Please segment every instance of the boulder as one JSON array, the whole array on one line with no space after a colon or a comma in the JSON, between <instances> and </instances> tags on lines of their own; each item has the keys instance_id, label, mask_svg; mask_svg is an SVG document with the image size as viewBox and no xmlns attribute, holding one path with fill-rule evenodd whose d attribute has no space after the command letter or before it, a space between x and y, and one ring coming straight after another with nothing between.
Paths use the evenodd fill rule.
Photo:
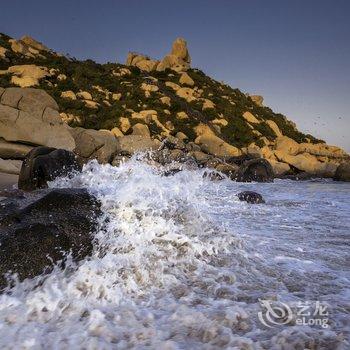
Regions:
<instances>
[{"instance_id":1,"label":"boulder","mask_svg":"<svg viewBox=\"0 0 350 350\"><path fill-rule=\"evenodd\" d=\"M340 164L337 168L334 176L334 180L339 181L344 181L349 182L350 180L350 163L348 162L349 163L344 163Z\"/></svg>"},{"instance_id":2,"label":"boulder","mask_svg":"<svg viewBox=\"0 0 350 350\"><path fill-rule=\"evenodd\" d=\"M300 147L300 146L297 142L290 138L286 136L280 136L275 139L275 149L280 152L289 155L294 155L298 154Z\"/></svg>"},{"instance_id":3,"label":"boulder","mask_svg":"<svg viewBox=\"0 0 350 350\"><path fill-rule=\"evenodd\" d=\"M283 136L283 135L278 126L273 120L266 120L266 124L271 128L277 137Z\"/></svg>"},{"instance_id":4,"label":"boulder","mask_svg":"<svg viewBox=\"0 0 350 350\"><path fill-rule=\"evenodd\" d=\"M249 160L243 163L240 167L237 174L237 182L250 182L254 181L259 182L273 182L274 178L274 173L271 164L266 160L262 158L258 158L260 159L255 159Z\"/></svg>"},{"instance_id":5,"label":"boulder","mask_svg":"<svg viewBox=\"0 0 350 350\"><path fill-rule=\"evenodd\" d=\"M207 154L200 151L190 151L188 154L196 160L197 164L202 165L206 164L206 163L211 157L211 156Z\"/></svg>"},{"instance_id":6,"label":"boulder","mask_svg":"<svg viewBox=\"0 0 350 350\"><path fill-rule=\"evenodd\" d=\"M122 137L123 135L123 134L120 130L119 128L115 127L109 131L116 137Z\"/></svg>"},{"instance_id":7,"label":"boulder","mask_svg":"<svg viewBox=\"0 0 350 350\"><path fill-rule=\"evenodd\" d=\"M188 73L185 72L181 74L179 81L180 84L185 85L192 86L194 85L194 81L193 80L188 74Z\"/></svg>"},{"instance_id":8,"label":"boulder","mask_svg":"<svg viewBox=\"0 0 350 350\"><path fill-rule=\"evenodd\" d=\"M278 161L269 159L270 160L268 160L272 167L275 175L277 176L281 176L286 174L290 171L290 167L287 163L279 162Z\"/></svg>"},{"instance_id":9,"label":"boulder","mask_svg":"<svg viewBox=\"0 0 350 350\"><path fill-rule=\"evenodd\" d=\"M166 96L164 96L160 98L160 101L164 104L170 106L171 106L171 101L170 97Z\"/></svg>"},{"instance_id":10,"label":"boulder","mask_svg":"<svg viewBox=\"0 0 350 350\"><path fill-rule=\"evenodd\" d=\"M265 203L265 201L262 196L258 193L250 191L246 191L242 192L237 195L240 201L244 201L251 204L258 204Z\"/></svg>"},{"instance_id":11,"label":"boulder","mask_svg":"<svg viewBox=\"0 0 350 350\"><path fill-rule=\"evenodd\" d=\"M43 90L28 88L23 89L19 88L7 88L1 97L0 110L0 121L1 125L0 132L0 137L10 142L15 142L59 148L73 150L75 146L74 140L64 125L58 111L57 103Z\"/></svg>"},{"instance_id":12,"label":"boulder","mask_svg":"<svg viewBox=\"0 0 350 350\"><path fill-rule=\"evenodd\" d=\"M92 100L92 96L91 93L90 93L86 91L81 91L77 93L76 96L76 97L86 100Z\"/></svg>"},{"instance_id":13,"label":"boulder","mask_svg":"<svg viewBox=\"0 0 350 350\"><path fill-rule=\"evenodd\" d=\"M70 129L70 131L74 138L76 146L74 152L85 161L93 159L97 159L101 163L110 163L112 160L114 155L117 151L118 147L118 143L117 139L113 133L109 131L99 131L91 129L78 128Z\"/></svg>"},{"instance_id":14,"label":"boulder","mask_svg":"<svg viewBox=\"0 0 350 350\"><path fill-rule=\"evenodd\" d=\"M150 133L149 129L147 125L141 123L137 123L132 127L133 133L132 131L132 135L139 135L147 137L150 137Z\"/></svg>"},{"instance_id":15,"label":"boulder","mask_svg":"<svg viewBox=\"0 0 350 350\"><path fill-rule=\"evenodd\" d=\"M72 100L76 100L77 98L77 97L73 91L69 90L65 91L62 91L61 96L63 98L71 99Z\"/></svg>"},{"instance_id":16,"label":"boulder","mask_svg":"<svg viewBox=\"0 0 350 350\"><path fill-rule=\"evenodd\" d=\"M255 104L260 107L264 106L263 105L263 100L264 100L262 96L258 95L250 95L250 97Z\"/></svg>"},{"instance_id":17,"label":"boulder","mask_svg":"<svg viewBox=\"0 0 350 350\"><path fill-rule=\"evenodd\" d=\"M159 62L158 60L145 59L140 61L136 63L135 62L135 66L142 70L149 72L156 70L157 66L158 66Z\"/></svg>"},{"instance_id":18,"label":"boulder","mask_svg":"<svg viewBox=\"0 0 350 350\"><path fill-rule=\"evenodd\" d=\"M40 51L50 51L49 48L48 48L40 42L36 40L29 36L25 35L19 40L23 43Z\"/></svg>"},{"instance_id":19,"label":"boulder","mask_svg":"<svg viewBox=\"0 0 350 350\"><path fill-rule=\"evenodd\" d=\"M243 117L247 122L255 124L256 123L260 123L260 122L251 112L247 111L243 113Z\"/></svg>"},{"instance_id":20,"label":"boulder","mask_svg":"<svg viewBox=\"0 0 350 350\"><path fill-rule=\"evenodd\" d=\"M5 48L1 46L0 47L0 58L6 58L6 54L8 50Z\"/></svg>"},{"instance_id":21,"label":"boulder","mask_svg":"<svg viewBox=\"0 0 350 350\"><path fill-rule=\"evenodd\" d=\"M1 202L3 209L0 214L0 288L4 288L7 284L5 274L9 272L18 274L20 280L31 278L51 270L55 263L64 259L69 252L75 261L79 260L92 253L93 247L92 243L93 237L92 233L97 229L97 218L100 214L100 205L95 198L84 189L55 189L33 194L32 197L9 198ZM28 199L33 202L27 204Z\"/></svg>"},{"instance_id":22,"label":"boulder","mask_svg":"<svg viewBox=\"0 0 350 350\"><path fill-rule=\"evenodd\" d=\"M299 144L299 152L302 153L308 153L315 156L320 157L327 157L336 159L340 160L345 159L349 159L349 155L342 149L336 146L326 145L328 144L322 143L315 144L307 143L303 143Z\"/></svg>"},{"instance_id":23,"label":"boulder","mask_svg":"<svg viewBox=\"0 0 350 350\"><path fill-rule=\"evenodd\" d=\"M171 149L176 149L185 150L186 148L186 147L185 143L181 140L171 135L168 135L162 142L160 149L166 148Z\"/></svg>"},{"instance_id":24,"label":"boulder","mask_svg":"<svg viewBox=\"0 0 350 350\"><path fill-rule=\"evenodd\" d=\"M199 125L196 129L197 134L199 134L195 141L196 144L200 145L202 151L213 155L222 158L227 158L235 156L239 156L241 153L239 149L227 143L223 140L214 134L210 129L210 128L204 125Z\"/></svg>"},{"instance_id":25,"label":"boulder","mask_svg":"<svg viewBox=\"0 0 350 350\"><path fill-rule=\"evenodd\" d=\"M182 141L187 141L188 139L187 135L182 132L177 132L175 136L177 138Z\"/></svg>"},{"instance_id":26,"label":"boulder","mask_svg":"<svg viewBox=\"0 0 350 350\"><path fill-rule=\"evenodd\" d=\"M47 182L51 181L60 176L66 176L75 171L81 170L76 159L76 156L72 152L65 150L46 147L36 147L28 153L24 160L19 174L18 185L19 189L27 191L33 191L33 190L47 187Z\"/></svg>"},{"instance_id":27,"label":"boulder","mask_svg":"<svg viewBox=\"0 0 350 350\"><path fill-rule=\"evenodd\" d=\"M0 138L0 158L7 159L23 159L33 148L34 147L30 146L23 144L11 142L8 142L3 139Z\"/></svg>"},{"instance_id":28,"label":"boulder","mask_svg":"<svg viewBox=\"0 0 350 350\"><path fill-rule=\"evenodd\" d=\"M158 71L162 71L169 68L178 72L184 72L190 68L191 59L187 48L187 44L185 40L181 38L177 38L172 45L172 49L171 53L165 56L158 65L157 68Z\"/></svg>"},{"instance_id":29,"label":"boulder","mask_svg":"<svg viewBox=\"0 0 350 350\"><path fill-rule=\"evenodd\" d=\"M211 100L207 99L203 99L203 103L202 108L203 111L207 109L211 109L215 108L215 105Z\"/></svg>"},{"instance_id":30,"label":"boulder","mask_svg":"<svg viewBox=\"0 0 350 350\"><path fill-rule=\"evenodd\" d=\"M6 88L1 97L0 103L4 105L12 107L30 113L37 118L41 118L43 112L45 108L49 107L53 109L58 111L58 106L55 100L46 92L44 90L32 88L25 88L9 87L11 88Z\"/></svg>"},{"instance_id":31,"label":"boulder","mask_svg":"<svg viewBox=\"0 0 350 350\"><path fill-rule=\"evenodd\" d=\"M176 95L184 99L188 102L191 102L196 100L196 94L195 90L194 90L190 88L185 87L181 87L176 91Z\"/></svg>"},{"instance_id":32,"label":"boulder","mask_svg":"<svg viewBox=\"0 0 350 350\"><path fill-rule=\"evenodd\" d=\"M19 86L23 88L28 87L35 86L39 84L39 80L46 77L50 75L46 67L37 66L32 64L33 65L20 65L12 66L8 68L7 72L12 74L11 82L14 84Z\"/></svg>"},{"instance_id":33,"label":"boulder","mask_svg":"<svg viewBox=\"0 0 350 350\"><path fill-rule=\"evenodd\" d=\"M159 146L155 141L148 137L146 137L139 135L128 135L121 137L117 138L117 142L118 146L117 145L118 153L119 153L123 155L132 155L137 152L152 150L157 150Z\"/></svg>"},{"instance_id":34,"label":"boulder","mask_svg":"<svg viewBox=\"0 0 350 350\"><path fill-rule=\"evenodd\" d=\"M173 55L184 61L189 64L191 63L191 60L187 46L187 43L185 39L181 38L177 38L173 43L171 53L171 55Z\"/></svg>"},{"instance_id":35,"label":"boulder","mask_svg":"<svg viewBox=\"0 0 350 350\"><path fill-rule=\"evenodd\" d=\"M316 157L308 153L304 153L298 154L294 156L292 155L288 155L284 154L279 151L275 151L275 155L279 161L286 163L295 168L301 172L306 172L306 173L322 177L332 177L335 172L337 167L335 163L327 162L326 163L318 161Z\"/></svg>"},{"instance_id":36,"label":"boulder","mask_svg":"<svg viewBox=\"0 0 350 350\"><path fill-rule=\"evenodd\" d=\"M126 117L120 117L119 121L120 123L119 127L123 134L124 132L124 134L130 129L131 125L129 119Z\"/></svg>"},{"instance_id":37,"label":"boulder","mask_svg":"<svg viewBox=\"0 0 350 350\"><path fill-rule=\"evenodd\" d=\"M3 159L0 158L0 173L13 174L17 175L21 172L20 171L22 165L22 161L19 160Z\"/></svg>"},{"instance_id":38,"label":"boulder","mask_svg":"<svg viewBox=\"0 0 350 350\"><path fill-rule=\"evenodd\" d=\"M218 171L224 174L229 178L234 181L237 177L238 170L239 168L237 165L224 163L220 163L214 168Z\"/></svg>"}]
</instances>

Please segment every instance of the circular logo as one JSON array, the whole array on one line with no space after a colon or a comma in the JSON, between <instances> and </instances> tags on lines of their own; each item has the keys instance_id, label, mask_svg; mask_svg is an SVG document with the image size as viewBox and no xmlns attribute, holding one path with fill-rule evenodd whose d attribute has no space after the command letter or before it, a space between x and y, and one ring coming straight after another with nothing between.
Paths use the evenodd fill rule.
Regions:
<instances>
[{"instance_id":1,"label":"circular logo","mask_svg":"<svg viewBox=\"0 0 350 350\"><path fill-rule=\"evenodd\" d=\"M264 310L259 312L258 317L261 323L267 327L271 328L278 325L285 325L289 323L293 320L293 314L291 308L285 303L268 300L259 300L260 303Z\"/></svg>"}]
</instances>

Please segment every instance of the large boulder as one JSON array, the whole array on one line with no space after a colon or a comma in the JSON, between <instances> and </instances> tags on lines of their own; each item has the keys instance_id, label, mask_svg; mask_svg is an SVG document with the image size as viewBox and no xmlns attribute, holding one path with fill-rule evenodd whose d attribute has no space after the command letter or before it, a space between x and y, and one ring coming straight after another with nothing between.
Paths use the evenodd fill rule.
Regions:
<instances>
[{"instance_id":1,"label":"large boulder","mask_svg":"<svg viewBox=\"0 0 350 350\"><path fill-rule=\"evenodd\" d=\"M69 129L75 139L76 147L74 151L79 157L86 161L93 159L97 159L101 163L108 163L112 161L114 155L117 151L118 147L118 143L116 137L112 132L103 130L96 130L80 128L73 129Z\"/></svg>"},{"instance_id":2,"label":"large boulder","mask_svg":"<svg viewBox=\"0 0 350 350\"><path fill-rule=\"evenodd\" d=\"M18 160L4 159L0 158L0 173L12 174L17 175L21 172L20 171L22 165L22 161Z\"/></svg>"},{"instance_id":3,"label":"large boulder","mask_svg":"<svg viewBox=\"0 0 350 350\"><path fill-rule=\"evenodd\" d=\"M1 96L0 105L0 137L10 142L16 142L72 150L75 148L75 143L67 128L64 124L58 112L58 106L54 99L42 90L30 88L7 88Z\"/></svg>"},{"instance_id":4,"label":"large boulder","mask_svg":"<svg viewBox=\"0 0 350 350\"><path fill-rule=\"evenodd\" d=\"M290 138L286 136L281 136L276 138L275 143L275 149L283 154L290 155L294 155L298 154L300 147L300 146L297 142Z\"/></svg>"},{"instance_id":5,"label":"large boulder","mask_svg":"<svg viewBox=\"0 0 350 350\"><path fill-rule=\"evenodd\" d=\"M196 128L196 132L198 136L195 140L195 143L198 144L203 152L208 153L217 157L225 159L241 155L241 151L237 148L227 143L223 140L214 134L212 130L208 126L201 124Z\"/></svg>"},{"instance_id":6,"label":"large boulder","mask_svg":"<svg viewBox=\"0 0 350 350\"><path fill-rule=\"evenodd\" d=\"M29 197L11 198L1 201L3 209L0 214L0 288L4 288L7 283L5 274L10 272L17 274L20 280L34 277L46 271L50 271L55 263L64 259L68 253L71 253L73 260L79 260L92 253L93 245L92 246L93 233L97 227L97 218L100 213L100 205L95 198L84 189L55 189L53 190L46 190L42 193L35 193ZM26 201L32 201L28 205Z\"/></svg>"},{"instance_id":7,"label":"large boulder","mask_svg":"<svg viewBox=\"0 0 350 350\"><path fill-rule=\"evenodd\" d=\"M165 56L162 61L158 64L157 68L158 72L169 68L178 72L183 72L187 71L190 67L191 59L188 51L186 39L185 41L183 38L177 38L173 43L171 53Z\"/></svg>"},{"instance_id":8,"label":"large boulder","mask_svg":"<svg viewBox=\"0 0 350 350\"><path fill-rule=\"evenodd\" d=\"M275 160L271 159L268 160L272 167L275 175L278 176L282 176L286 174L290 171L290 167L287 163L279 162Z\"/></svg>"},{"instance_id":9,"label":"large boulder","mask_svg":"<svg viewBox=\"0 0 350 350\"><path fill-rule=\"evenodd\" d=\"M343 163L338 166L337 168L334 176L334 180L339 181L345 181L349 182L350 180L350 164L348 161L347 163Z\"/></svg>"},{"instance_id":10,"label":"large boulder","mask_svg":"<svg viewBox=\"0 0 350 350\"><path fill-rule=\"evenodd\" d=\"M137 152L148 151L153 151L158 149L160 145L149 137L147 137L140 135L128 135L121 137L117 138L118 146L118 153L122 154L123 155L132 155Z\"/></svg>"},{"instance_id":11,"label":"large boulder","mask_svg":"<svg viewBox=\"0 0 350 350\"><path fill-rule=\"evenodd\" d=\"M23 88L39 85L39 81L44 78L51 75L46 67L38 66L32 64L30 65L18 65L9 67L7 71L8 73L12 74L11 83L19 86Z\"/></svg>"},{"instance_id":12,"label":"large boulder","mask_svg":"<svg viewBox=\"0 0 350 350\"><path fill-rule=\"evenodd\" d=\"M250 182L254 181L259 182L273 182L274 178L274 173L271 164L266 160L262 158L254 159L244 162L240 167L237 174L237 182Z\"/></svg>"},{"instance_id":13,"label":"large boulder","mask_svg":"<svg viewBox=\"0 0 350 350\"><path fill-rule=\"evenodd\" d=\"M333 177L337 168L337 164L330 162L322 162L318 160L315 156L308 153L303 153L295 155L295 156L282 153L279 151L275 151L275 155L279 161L286 163L295 168L301 172L305 172L309 174L321 177Z\"/></svg>"},{"instance_id":14,"label":"large boulder","mask_svg":"<svg viewBox=\"0 0 350 350\"><path fill-rule=\"evenodd\" d=\"M47 181L51 181L60 176L66 176L72 172L81 170L76 159L76 156L70 151L45 147L37 147L30 151L23 162L19 176L18 185L19 189L30 191L40 188L47 188Z\"/></svg>"},{"instance_id":15,"label":"large boulder","mask_svg":"<svg viewBox=\"0 0 350 350\"><path fill-rule=\"evenodd\" d=\"M11 142L8 142L3 139L0 138L0 158L7 159L23 159L33 148L33 146L29 146L24 144Z\"/></svg>"}]
</instances>

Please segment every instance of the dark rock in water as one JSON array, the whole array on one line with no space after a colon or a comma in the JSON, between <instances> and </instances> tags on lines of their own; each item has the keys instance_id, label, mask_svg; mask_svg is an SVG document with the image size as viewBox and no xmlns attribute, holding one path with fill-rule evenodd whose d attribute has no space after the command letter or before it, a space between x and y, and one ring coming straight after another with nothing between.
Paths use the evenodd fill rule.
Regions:
<instances>
[{"instance_id":1,"label":"dark rock in water","mask_svg":"<svg viewBox=\"0 0 350 350\"><path fill-rule=\"evenodd\" d=\"M203 178L207 178L211 181L220 181L224 179L224 176L220 173L217 171L205 171L203 175Z\"/></svg>"},{"instance_id":2,"label":"dark rock in water","mask_svg":"<svg viewBox=\"0 0 350 350\"><path fill-rule=\"evenodd\" d=\"M248 203L254 204L258 204L265 203L265 201L262 196L258 193L250 191L245 191L243 192L242 192L237 195L240 201L245 201Z\"/></svg>"},{"instance_id":3,"label":"dark rock in water","mask_svg":"<svg viewBox=\"0 0 350 350\"><path fill-rule=\"evenodd\" d=\"M19 199L15 202L16 197L1 201L0 205L4 207L3 213L0 217L0 289L6 285L6 280L4 276L7 272L17 273L20 280L31 278L44 272L50 271L55 263L65 258L67 253L71 252L73 259L78 260L92 253L92 233L97 227L97 218L100 213L100 203L84 189L55 189L38 191L27 195L36 199L29 204L23 199ZM8 205L10 210L5 210Z\"/></svg>"},{"instance_id":4,"label":"dark rock in water","mask_svg":"<svg viewBox=\"0 0 350 350\"><path fill-rule=\"evenodd\" d=\"M334 176L334 180L339 181L345 181L349 182L350 180L350 163L341 163L337 168Z\"/></svg>"},{"instance_id":5,"label":"dark rock in water","mask_svg":"<svg viewBox=\"0 0 350 350\"><path fill-rule=\"evenodd\" d=\"M46 147L37 147L28 153L23 162L19 177L18 184L19 189L29 191L47 187L47 182L51 181L60 176L65 176L72 172L81 170L81 166L79 165L73 152L65 150Z\"/></svg>"},{"instance_id":6,"label":"dark rock in water","mask_svg":"<svg viewBox=\"0 0 350 350\"><path fill-rule=\"evenodd\" d=\"M250 160L255 159L256 159L256 157L246 154L242 154L244 155L236 156L228 158L226 162L230 164L234 164L240 166L244 163Z\"/></svg>"},{"instance_id":7,"label":"dark rock in water","mask_svg":"<svg viewBox=\"0 0 350 350\"><path fill-rule=\"evenodd\" d=\"M273 169L270 163L266 159L261 158L257 159L254 159L244 162L240 167L237 174L237 182L250 182L254 181L259 182L273 182L274 178L274 174Z\"/></svg>"},{"instance_id":8,"label":"dark rock in water","mask_svg":"<svg viewBox=\"0 0 350 350\"><path fill-rule=\"evenodd\" d=\"M172 168L174 169L169 169L162 172L162 176L169 177L167 176L172 176L181 171L183 170L179 168Z\"/></svg>"}]
</instances>

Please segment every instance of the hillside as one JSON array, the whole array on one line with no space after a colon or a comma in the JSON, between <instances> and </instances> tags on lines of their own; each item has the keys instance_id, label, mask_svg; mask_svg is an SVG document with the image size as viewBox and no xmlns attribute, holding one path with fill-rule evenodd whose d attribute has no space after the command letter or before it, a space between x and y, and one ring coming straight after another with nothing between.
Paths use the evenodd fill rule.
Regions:
<instances>
[{"instance_id":1,"label":"hillside","mask_svg":"<svg viewBox=\"0 0 350 350\"><path fill-rule=\"evenodd\" d=\"M186 142L194 142L201 147L201 151L216 156L225 158L245 154L257 155L268 159L272 164L283 163L289 166L279 167L284 173L308 171L298 164L303 163L305 159L290 159L305 154L315 156L314 162L339 164L342 159L347 157L346 153L336 147L325 145L323 141L298 131L294 123L284 116L263 105L263 99L259 96L250 96L235 88L214 80L198 69L190 67L190 58L186 43L183 39L177 39L173 46L172 52L161 60L152 60L144 55L130 53L127 59L127 65L112 63L99 64L91 60L82 61L55 53L42 44L29 37L15 40L2 33L0 39L0 86L4 88L13 87L36 87L44 90L57 101L62 119L72 128L81 127L86 129L109 130L117 137L132 134L150 135L154 139L162 140L169 135L175 136ZM298 151L289 152L284 149L295 148L297 143ZM217 143L213 147L210 143L212 138Z\"/></svg>"}]
</instances>

